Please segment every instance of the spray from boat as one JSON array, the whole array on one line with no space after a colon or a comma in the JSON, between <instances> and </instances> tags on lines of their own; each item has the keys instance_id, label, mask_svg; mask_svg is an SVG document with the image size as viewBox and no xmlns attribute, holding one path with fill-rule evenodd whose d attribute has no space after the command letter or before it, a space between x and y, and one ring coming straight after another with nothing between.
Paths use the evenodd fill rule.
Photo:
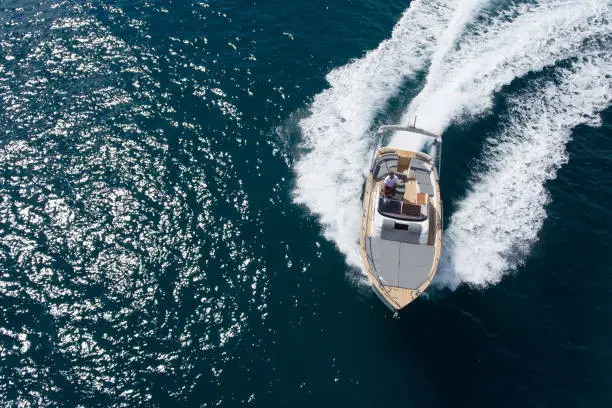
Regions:
<instances>
[{"instance_id":1,"label":"spray from boat","mask_svg":"<svg viewBox=\"0 0 612 408\"><path fill-rule=\"evenodd\" d=\"M537 237L546 216L545 206L550 200L544 183L555 178L558 170L568 160L566 146L570 138L572 128L579 124L599 125L600 121L599 112L607 107L612 96L609 74L612 70L612 60L607 56L592 56L558 72L555 79L540 81L533 85L530 92L510 99L510 118L499 136L487 142L483 159L487 169L473 182L467 195L459 204L451 219L444 236L444 255L438 276L438 284L453 289L465 282L481 287L498 283L506 273L513 270L524 261Z\"/></svg>"},{"instance_id":2,"label":"spray from boat","mask_svg":"<svg viewBox=\"0 0 612 408\"><path fill-rule=\"evenodd\" d=\"M611 11L607 0L583 1L550 0L498 10L481 1L459 1L413 2L393 30L392 36L362 58L331 72L327 77L331 87L315 97L310 109L311 115L300 122L305 152L295 163L296 181L295 200L319 217L325 236L336 244L350 265L359 265L359 223L363 175L374 147L373 121L406 80L427 69L422 90L406 109L401 123L411 123L418 116L418 126L440 134L453 122L469 121L492 110L494 96L506 85L533 72L549 69L562 82L533 80L523 95L510 97L510 114L501 124L501 133L494 138L507 146L505 153L495 149L495 143L489 142L482 160L484 171L473 174L469 192L457 205L458 211L451 216L446 235L445 256L439 283L453 288L462 283L483 286L495 283L524 260L546 216L544 205L548 197L544 185L565 161L565 144L573 126L582 123L595 123L591 117L609 103L609 85L602 73L610 72ZM522 176L533 190L528 201L493 202L488 206L481 203L482 197L503 191L514 198L520 189L505 178L511 170L497 166L499 162L507 162L525 171ZM533 217L528 226L512 227L511 215L524 204L533 209ZM470 213L484 216L478 226L470 223ZM533 157L546 158L544 167L533 166ZM487 233L488 241L477 250L480 233ZM524 134L536 122L541 134ZM572 100L562 99L566 92L574 92ZM417 150L423 143L417 140L411 146ZM477 262L466 261L475 256L481 259ZM339 178L337 168L344 169Z\"/></svg>"},{"instance_id":3,"label":"spray from boat","mask_svg":"<svg viewBox=\"0 0 612 408\"><path fill-rule=\"evenodd\" d=\"M302 148L307 151L295 164L296 186L294 193L294 202L304 205L319 218L325 237L335 243L350 265L360 267L361 263L358 244L360 211L361 203L360 198L364 177L374 145L372 137L376 130L370 131L375 115L382 111L387 101L396 95L404 82L426 69L437 46L455 12L465 6L458 2L443 0L413 1L394 28L391 37L363 57L330 72L327 77L330 87L314 97L309 116L299 122L299 126L303 137ZM338 175L339 166L344 170Z\"/></svg>"}]
</instances>

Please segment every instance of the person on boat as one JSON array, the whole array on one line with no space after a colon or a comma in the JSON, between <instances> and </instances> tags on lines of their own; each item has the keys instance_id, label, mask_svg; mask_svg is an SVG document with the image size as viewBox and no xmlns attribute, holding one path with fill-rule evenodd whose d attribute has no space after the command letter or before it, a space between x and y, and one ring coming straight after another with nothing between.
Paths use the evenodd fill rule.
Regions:
<instances>
[{"instance_id":1,"label":"person on boat","mask_svg":"<svg viewBox=\"0 0 612 408\"><path fill-rule=\"evenodd\" d=\"M395 175L393 171L389 171L388 175L385 178L383 182L382 191L383 196L388 197L392 196L396 191L396 187L399 180L397 176Z\"/></svg>"}]
</instances>

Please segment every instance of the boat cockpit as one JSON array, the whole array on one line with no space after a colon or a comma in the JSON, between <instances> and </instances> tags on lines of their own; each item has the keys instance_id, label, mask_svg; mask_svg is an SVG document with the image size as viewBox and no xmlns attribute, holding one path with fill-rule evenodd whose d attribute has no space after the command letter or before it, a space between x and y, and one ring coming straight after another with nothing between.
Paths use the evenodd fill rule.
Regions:
<instances>
[{"instance_id":1,"label":"boat cockpit","mask_svg":"<svg viewBox=\"0 0 612 408\"><path fill-rule=\"evenodd\" d=\"M381 215L398 220L419 222L424 221L428 218L429 197L434 196L434 189L431 181L432 161L428 156L422 153L411 153L409 156L392 151L382 153L374 163L372 173L375 183L381 181L392 171L398 176L399 182L393 195L385 198L379 191L377 209Z\"/></svg>"}]
</instances>

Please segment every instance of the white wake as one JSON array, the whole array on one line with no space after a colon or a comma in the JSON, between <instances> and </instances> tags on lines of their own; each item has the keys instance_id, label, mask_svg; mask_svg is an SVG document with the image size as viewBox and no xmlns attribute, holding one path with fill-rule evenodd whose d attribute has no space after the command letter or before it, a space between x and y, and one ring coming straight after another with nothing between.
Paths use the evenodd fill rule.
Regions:
<instances>
[{"instance_id":1,"label":"white wake","mask_svg":"<svg viewBox=\"0 0 612 408\"><path fill-rule=\"evenodd\" d=\"M453 288L463 282L478 286L483 286L499 282L505 273L512 270L521 263L535 241L546 216L545 206L549 199L545 186L545 182L556 177L557 170L567 161L566 144L570 137L572 128L581 123L595 125L599 123L598 113L608 105L612 96L609 75L612 70L612 62L609 55L587 57L570 68L560 71L556 80L540 83L527 94L511 99L511 117L500 137L488 142L483 160L488 168L471 187L470 193L459 204L444 235L444 257L438 277L438 283Z\"/></svg>"},{"instance_id":2,"label":"white wake","mask_svg":"<svg viewBox=\"0 0 612 408\"><path fill-rule=\"evenodd\" d=\"M571 71L552 69L562 84L546 84L542 89L534 86L518 99L511 99L512 110L503 134L488 142L487 153L482 161L487 173L474 175L477 181L470 186L470 194L460 202L445 234L444 258L438 282L453 288L463 282L478 286L495 283L524 260L546 217L545 206L548 197L543 183L556 176L556 170L566 161L565 146L572 127L588 121L609 102L610 48L612 11L607 0L586 2L580 1L555 0L519 7L491 17L468 32L457 42L457 49L440 55L437 63L431 65L424 89L412 102L404 114L404 122L418 116L419 125L441 134L451 122L468 119L491 110L495 93L513 80L554 65L558 62L576 60ZM421 142L413 143L413 148L418 148Z\"/></svg>"},{"instance_id":3,"label":"white wake","mask_svg":"<svg viewBox=\"0 0 612 408\"><path fill-rule=\"evenodd\" d=\"M523 4L487 18L475 25L460 39L455 50L439 53L437 61L431 65L424 88L414 99L403 116L402 123L410 123L416 116L419 126L441 134L451 122L468 118L487 112L492 107L493 97L502 87L530 72L536 72L553 65L558 61L581 56L587 39L600 38L610 32L610 5L608 0L551 0L530 4ZM423 141L415 141L411 147L418 147Z\"/></svg>"},{"instance_id":4,"label":"white wake","mask_svg":"<svg viewBox=\"0 0 612 408\"><path fill-rule=\"evenodd\" d=\"M328 77L331 87L314 98L310 116L300 122L307 152L296 163L295 201L304 204L319 217L326 237L335 242L350 264L359 265L358 239L363 173L372 150L373 137L370 133L374 118L407 78L422 70L429 69L423 89L407 108L402 121L407 124L416 116L418 126L441 134L450 123L473 118L490 111L495 93L515 79L548 68L557 79L549 82L540 81L522 96L511 99L511 114L501 135L488 142L483 161L485 173L475 174L467 196L460 202L445 234L445 256L438 282L453 287L463 282L475 285L494 283L521 261L536 238L545 216L546 191L544 185L566 160L565 144L573 126L583 122L594 123L594 114L609 103L610 41L610 8L607 0L552 0L520 5L501 11L486 8L487 2L472 0L453 2L414 2L394 29L393 36L363 58L331 72ZM529 215L517 226L515 218L529 208ZM566 68L554 68L561 60ZM418 140L412 147L420 147Z\"/></svg>"},{"instance_id":5,"label":"white wake","mask_svg":"<svg viewBox=\"0 0 612 408\"><path fill-rule=\"evenodd\" d=\"M310 108L310 115L299 123L303 138L302 146L307 152L295 163L296 183L294 198L296 203L305 204L320 220L326 238L332 240L345 255L348 263L356 266L360 265L358 241L360 218L360 194L363 182L363 174L369 160L373 142L373 138L369 131L376 114L382 110L389 99L394 96L405 81L425 69L441 37L456 11L469 16L462 1L432 0L416 1L410 5L394 28L391 38L382 42L376 49L367 53L364 57L332 71L326 76L331 87L316 96ZM474 0L469 0L467 7L473 6ZM447 35L445 41L455 41ZM452 25L461 25L461 19Z\"/></svg>"}]
</instances>

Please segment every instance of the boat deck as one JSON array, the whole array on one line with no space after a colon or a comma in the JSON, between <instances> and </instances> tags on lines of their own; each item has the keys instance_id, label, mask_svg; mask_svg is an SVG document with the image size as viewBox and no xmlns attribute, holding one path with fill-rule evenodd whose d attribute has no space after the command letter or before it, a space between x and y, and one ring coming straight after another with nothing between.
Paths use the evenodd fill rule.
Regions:
<instances>
[{"instance_id":1,"label":"boat deck","mask_svg":"<svg viewBox=\"0 0 612 408\"><path fill-rule=\"evenodd\" d=\"M382 157L378 168L368 176L363 207L361 237L361 253L366 269L376 293L387 306L395 310L399 310L415 299L428 287L436 272L440 256L442 228L440 193L435 170L431 179L429 169L419 165L409 166L412 158L422 159L421 154L417 152L399 151L385 148L380 150L379 155L391 150L399 155L397 159ZM411 234L403 233L401 237L389 237L385 235L393 232L391 228L383 228L379 235L373 234L372 214L375 210L376 192L380 190L383 175L392 170L404 177L404 182L399 184L394 199L420 205L429 204L427 216L429 224L427 243L419 245L417 235L421 232L417 229Z\"/></svg>"},{"instance_id":2,"label":"boat deck","mask_svg":"<svg viewBox=\"0 0 612 408\"><path fill-rule=\"evenodd\" d=\"M430 274L435 255L435 246L424 244L415 244L393 241L376 237L369 237L366 241L366 252L370 253L374 270L377 274L384 285L416 290L427 280Z\"/></svg>"}]
</instances>

